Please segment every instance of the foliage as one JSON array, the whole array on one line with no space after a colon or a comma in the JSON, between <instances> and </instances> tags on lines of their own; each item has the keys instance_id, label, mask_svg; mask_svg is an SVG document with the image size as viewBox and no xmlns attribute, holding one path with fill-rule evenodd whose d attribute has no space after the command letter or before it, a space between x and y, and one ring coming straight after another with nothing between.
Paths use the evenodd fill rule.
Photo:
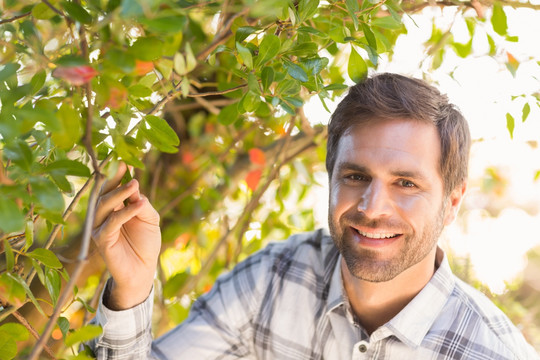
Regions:
<instances>
[{"instance_id":1,"label":"foliage","mask_svg":"<svg viewBox=\"0 0 540 360\"><path fill-rule=\"evenodd\" d=\"M323 172L325 127L307 120L302 107L312 98L325 104L344 92L346 83L362 79L384 59L391 59L398 37L407 33L401 17L423 10L427 3L391 0L382 1L254 0L219 0L204 2L157 0L16 1L4 0L0 32L0 223L1 245L0 300L0 333L0 352L5 359L28 355L28 332L42 340L29 358L36 358L44 345L48 354L68 358L82 358L73 345L98 335L100 330L85 325L98 297L91 296L104 285L103 265L98 261L87 261L89 232L84 227L84 218L96 203L88 191L100 183L100 174L113 172L119 158L135 168L134 173L162 218L163 242L158 278L160 322L155 327L158 335L185 318L192 298L208 290L218 275L271 240L284 238L293 232L314 229L313 208L305 202L316 173ZM505 43L518 40L509 34L505 16L509 6L445 1L434 5L456 7L467 23L471 38L465 45L454 41L449 31L434 27L425 48L433 69L441 66L448 51L469 57L477 24L487 27L491 54L498 59ZM510 53L502 60L513 75L520 64ZM538 99L528 102L522 113L525 120ZM509 113L508 128L512 133L514 118ZM530 3L515 3L510 6L533 7ZM490 11L489 22L483 15Z\"/></svg>"}]
</instances>

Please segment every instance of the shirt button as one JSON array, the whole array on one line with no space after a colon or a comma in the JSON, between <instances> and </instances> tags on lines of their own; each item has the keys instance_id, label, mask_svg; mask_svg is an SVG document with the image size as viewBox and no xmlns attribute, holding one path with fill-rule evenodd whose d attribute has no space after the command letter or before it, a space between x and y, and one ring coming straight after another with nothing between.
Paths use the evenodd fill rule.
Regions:
<instances>
[{"instance_id":1,"label":"shirt button","mask_svg":"<svg viewBox=\"0 0 540 360\"><path fill-rule=\"evenodd\" d=\"M360 341L358 348L361 353L365 353L368 349L367 343L363 341L361 343Z\"/></svg>"}]
</instances>

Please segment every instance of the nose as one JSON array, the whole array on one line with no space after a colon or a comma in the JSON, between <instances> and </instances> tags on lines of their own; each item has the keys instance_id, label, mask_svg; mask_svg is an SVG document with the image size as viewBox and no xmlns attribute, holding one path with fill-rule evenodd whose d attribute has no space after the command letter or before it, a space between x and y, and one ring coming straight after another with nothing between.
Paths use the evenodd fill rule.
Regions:
<instances>
[{"instance_id":1,"label":"nose","mask_svg":"<svg viewBox=\"0 0 540 360\"><path fill-rule=\"evenodd\" d=\"M388 190L381 181L372 180L366 188L359 200L357 210L365 214L367 218L375 219L388 216L391 214L392 206L391 198Z\"/></svg>"}]
</instances>

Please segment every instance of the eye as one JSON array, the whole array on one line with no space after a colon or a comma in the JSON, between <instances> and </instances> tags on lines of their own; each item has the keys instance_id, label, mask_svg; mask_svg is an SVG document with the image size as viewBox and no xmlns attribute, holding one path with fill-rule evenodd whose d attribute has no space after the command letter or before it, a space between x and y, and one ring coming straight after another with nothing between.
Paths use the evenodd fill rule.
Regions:
<instances>
[{"instance_id":1,"label":"eye","mask_svg":"<svg viewBox=\"0 0 540 360\"><path fill-rule=\"evenodd\" d=\"M369 177L365 175L359 174L349 174L344 176L344 179L350 181L356 182L360 182L369 181Z\"/></svg>"},{"instance_id":2,"label":"eye","mask_svg":"<svg viewBox=\"0 0 540 360\"><path fill-rule=\"evenodd\" d=\"M408 180L402 179L401 178L398 182L399 185L403 187L411 188L416 187L416 184Z\"/></svg>"}]
</instances>

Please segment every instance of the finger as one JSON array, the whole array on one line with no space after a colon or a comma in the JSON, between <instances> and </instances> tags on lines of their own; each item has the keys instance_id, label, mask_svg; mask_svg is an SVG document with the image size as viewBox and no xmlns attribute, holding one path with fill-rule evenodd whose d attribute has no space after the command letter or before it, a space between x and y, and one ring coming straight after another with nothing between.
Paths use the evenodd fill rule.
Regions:
<instances>
[{"instance_id":1,"label":"finger","mask_svg":"<svg viewBox=\"0 0 540 360\"><path fill-rule=\"evenodd\" d=\"M107 246L102 242L112 239L116 240L118 236L109 236L119 232L121 227L132 219L136 216L143 210L144 206L144 201L139 201L128 206L118 211L110 213L109 215L100 227L95 229L93 238L99 247Z\"/></svg>"},{"instance_id":2,"label":"finger","mask_svg":"<svg viewBox=\"0 0 540 360\"><path fill-rule=\"evenodd\" d=\"M113 177L107 180L103 185L100 192L102 194L106 194L116 188L117 188L121 181L121 180L125 173L127 169L127 165L123 162L119 162L117 171L113 176Z\"/></svg>"},{"instance_id":3,"label":"finger","mask_svg":"<svg viewBox=\"0 0 540 360\"><path fill-rule=\"evenodd\" d=\"M147 197L141 194L140 200L138 201L142 202L142 207L141 211L137 214L137 218L147 223L159 226L160 218L159 214L155 208L151 205Z\"/></svg>"},{"instance_id":4,"label":"finger","mask_svg":"<svg viewBox=\"0 0 540 360\"><path fill-rule=\"evenodd\" d=\"M94 227L100 226L112 211L118 211L124 207L124 201L127 199L133 199L130 203L135 203L140 195L139 190L139 185L137 180L133 180L128 183L113 190L104 195L100 196L96 209L96 213L94 223Z\"/></svg>"}]
</instances>

